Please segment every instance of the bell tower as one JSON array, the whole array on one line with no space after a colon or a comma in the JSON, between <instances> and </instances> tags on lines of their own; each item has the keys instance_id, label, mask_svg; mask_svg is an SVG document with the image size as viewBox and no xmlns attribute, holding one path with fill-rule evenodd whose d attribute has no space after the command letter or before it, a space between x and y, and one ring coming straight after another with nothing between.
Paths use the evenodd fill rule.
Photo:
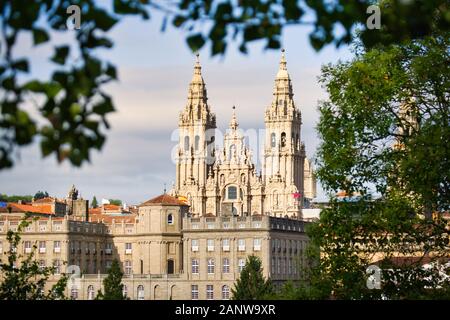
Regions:
<instances>
[{"instance_id":1,"label":"bell tower","mask_svg":"<svg viewBox=\"0 0 450 320\"><path fill-rule=\"evenodd\" d=\"M282 216L286 215L299 217L304 186L304 177L303 172L305 156L305 151L303 143L301 143L301 126L302 122L300 110L295 105L293 98L293 93L291 80L287 70L286 63L285 52L283 48L278 72L276 76L272 102L265 112L265 139L264 158L263 177L266 188L265 211L271 214Z\"/></svg>"},{"instance_id":2,"label":"bell tower","mask_svg":"<svg viewBox=\"0 0 450 320\"><path fill-rule=\"evenodd\" d=\"M191 213L202 215L205 213L205 187L209 170L213 166L215 157L214 153L216 121L216 115L212 113L208 102L206 86L202 76L199 56L197 53L193 76L189 86L187 104L181 112L179 118L179 140L176 163L176 179L175 188L176 194L187 198L191 207Z\"/></svg>"}]
</instances>

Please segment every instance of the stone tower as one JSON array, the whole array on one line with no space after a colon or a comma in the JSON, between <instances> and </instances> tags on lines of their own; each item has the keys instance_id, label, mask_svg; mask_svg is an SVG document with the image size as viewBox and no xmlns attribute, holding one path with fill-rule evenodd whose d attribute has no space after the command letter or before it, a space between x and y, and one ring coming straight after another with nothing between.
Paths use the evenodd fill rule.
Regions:
<instances>
[{"instance_id":1,"label":"stone tower","mask_svg":"<svg viewBox=\"0 0 450 320\"><path fill-rule=\"evenodd\" d=\"M188 100L186 106L181 112L179 118L179 140L176 164L176 183L175 188L178 194L185 196L188 200L191 206L191 211L203 215L206 209L205 190L208 174L214 163L214 153L216 121L215 114L211 112L208 102L206 86L202 76L198 53L197 60L194 67L194 74L188 90Z\"/></svg>"},{"instance_id":2,"label":"stone tower","mask_svg":"<svg viewBox=\"0 0 450 320\"><path fill-rule=\"evenodd\" d=\"M264 157L263 176L265 187L265 212L269 212L273 215L282 216L286 215L300 217L300 210L304 193L304 177L303 173L304 169L305 153L304 145L301 141L301 113L294 103L292 85L290 77L287 70L284 50L282 50L282 54L278 72L276 76L272 102L265 112L265 138Z\"/></svg>"}]
</instances>

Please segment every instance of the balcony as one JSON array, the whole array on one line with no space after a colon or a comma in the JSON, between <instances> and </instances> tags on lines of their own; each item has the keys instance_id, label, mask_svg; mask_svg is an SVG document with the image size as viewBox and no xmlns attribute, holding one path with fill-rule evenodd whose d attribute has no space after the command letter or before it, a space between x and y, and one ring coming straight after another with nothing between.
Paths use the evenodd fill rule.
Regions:
<instances>
[{"instance_id":1,"label":"balcony","mask_svg":"<svg viewBox=\"0 0 450 320\"><path fill-rule=\"evenodd\" d=\"M59 247L55 247L54 249L54 253L60 253L61 252L61 248Z\"/></svg>"},{"instance_id":2,"label":"balcony","mask_svg":"<svg viewBox=\"0 0 450 320\"><path fill-rule=\"evenodd\" d=\"M39 247L39 253L46 253L46 248L45 247L41 247L40 249Z\"/></svg>"},{"instance_id":3,"label":"balcony","mask_svg":"<svg viewBox=\"0 0 450 320\"><path fill-rule=\"evenodd\" d=\"M254 245L254 246L253 250L256 251L261 251L261 245Z\"/></svg>"},{"instance_id":4,"label":"balcony","mask_svg":"<svg viewBox=\"0 0 450 320\"><path fill-rule=\"evenodd\" d=\"M245 245L239 245L238 247L238 251L245 251Z\"/></svg>"},{"instance_id":5,"label":"balcony","mask_svg":"<svg viewBox=\"0 0 450 320\"><path fill-rule=\"evenodd\" d=\"M31 253L32 252L32 248L28 248L30 247L26 248L25 249L25 253Z\"/></svg>"},{"instance_id":6,"label":"balcony","mask_svg":"<svg viewBox=\"0 0 450 320\"><path fill-rule=\"evenodd\" d=\"M199 251L199 247L197 246L193 246L191 247L192 251L192 252L196 252Z\"/></svg>"},{"instance_id":7,"label":"balcony","mask_svg":"<svg viewBox=\"0 0 450 320\"><path fill-rule=\"evenodd\" d=\"M105 254L107 255L111 255L112 253L112 249L108 248L106 249L105 250Z\"/></svg>"},{"instance_id":8,"label":"balcony","mask_svg":"<svg viewBox=\"0 0 450 320\"><path fill-rule=\"evenodd\" d=\"M132 249L125 249L125 254L130 255L132 254Z\"/></svg>"},{"instance_id":9,"label":"balcony","mask_svg":"<svg viewBox=\"0 0 450 320\"><path fill-rule=\"evenodd\" d=\"M228 252L230 251L230 246L228 245L224 245L223 247L223 251Z\"/></svg>"},{"instance_id":10,"label":"balcony","mask_svg":"<svg viewBox=\"0 0 450 320\"><path fill-rule=\"evenodd\" d=\"M210 251L208 252L213 251L214 251L214 246L207 246L207 251Z\"/></svg>"}]
</instances>

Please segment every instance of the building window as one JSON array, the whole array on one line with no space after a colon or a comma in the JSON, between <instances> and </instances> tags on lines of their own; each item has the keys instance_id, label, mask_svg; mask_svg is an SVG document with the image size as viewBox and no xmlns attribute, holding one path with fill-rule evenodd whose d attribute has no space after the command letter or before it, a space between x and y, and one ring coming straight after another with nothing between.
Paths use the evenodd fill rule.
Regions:
<instances>
[{"instance_id":1,"label":"building window","mask_svg":"<svg viewBox=\"0 0 450 320\"><path fill-rule=\"evenodd\" d=\"M145 294L144 287L143 285L139 285L137 288L137 296L138 300L144 300L145 298Z\"/></svg>"},{"instance_id":2,"label":"building window","mask_svg":"<svg viewBox=\"0 0 450 320\"><path fill-rule=\"evenodd\" d=\"M61 251L61 242L59 241L54 241L54 252L56 253L60 253Z\"/></svg>"},{"instance_id":3,"label":"building window","mask_svg":"<svg viewBox=\"0 0 450 320\"><path fill-rule=\"evenodd\" d=\"M45 232L47 229L47 223L45 222L39 222L39 231L41 232Z\"/></svg>"},{"instance_id":4,"label":"building window","mask_svg":"<svg viewBox=\"0 0 450 320\"><path fill-rule=\"evenodd\" d=\"M281 258L278 258L277 269L277 274L281 274Z\"/></svg>"},{"instance_id":5,"label":"building window","mask_svg":"<svg viewBox=\"0 0 450 320\"><path fill-rule=\"evenodd\" d=\"M125 274L127 275L131 275L132 273L132 262L130 260L126 260L125 263Z\"/></svg>"},{"instance_id":6,"label":"building window","mask_svg":"<svg viewBox=\"0 0 450 320\"><path fill-rule=\"evenodd\" d=\"M257 238L253 240L253 247L254 251L260 251L261 249L261 239Z\"/></svg>"},{"instance_id":7,"label":"building window","mask_svg":"<svg viewBox=\"0 0 450 320\"><path fill-rule=\"evenodd\" d=\"M241 273L245 266L245 259L241 258L239 259L238 260L238 269L239 273Z\"/></svg>"},{"instance_id":8,"label":"building window","mask_svg":"<svg viewBox=\"0 0 450 320\"><path fill-rule=\"evenodd\" d=\"M195 137L195 151L198 151L199 149L200 142L200 138L197 134Z\"/></svg>"},{"instance_id":9,"label":"building window","mask_svg":"<svg viewBox=\"0 0 450 320\"><path fill-rule=\"evenodd\" d=\"M214 239L207 239L207 251L214 251L214 245L215 247Z\"/></svg>"},{"instance_id":10,"label":"building window","mask_svg":"<svg viewBox=\"0 0 450 320\"><path fill-rule=\"evenodd\" d=\"M286 134L284 131L281 135L281 147L285 147L286 145Z\"/></svg>"},{"instance_id":11,"label":"building window","mask_svg":"<svg viewBox=\"0 0 450 320\"><path fill-rule=\"evenodd\" d=\"M72 287L71 292L71 299L75 300L78 299L78 289L76 287Z\"/></svg>"},{"instance_id":12,"label":"building window","mask_svg":"<svg viewBox=\"0 0 450 320\"><path fill-rule=\"evenodd\" d=\"M184 141L184 149L185 151L189 151L190 145L190 141L189 136L185 136Z\"/></svg>"},{"instance_id":13,"label":"building window","mask_svg":"<svg viewBox=\"0 0 450 320\"><path fill-rule=\"evenodd\" d=\"M223 258L223 273L230 273L230 262L229 258Z\"/></svg>"},{"instance_id":14,"label":"building window","mask_svg":"<svg viewBox=\"0 0 450 320\"><path fill-rule=\"evenodd\" d=\"M213 300L214 298L214 294L213 285L207 285L206 288L206 292L207 300Z\"/></svg>"},{"instance_id":15,"label":"building window","mask_svg":"<svg viewBox=\"0 0 450 320\"><path fill-rule=\"evenodd\" d=\"M112 254L112 243L106 243L105 252L105 254L109 255Z\"/></svg>"},{"instance_id":16,"label":"building window","mask_svg":"<svg viewBox=\"0 0 450 320\"><path fill-rule=\"evenodd\" d=\"M61 268L61 261L58 259L57 259L53 261L54 272L57 276L58 275L61 273L60 266Z\"/></svg>"},{"instance_id":17,"label":"building window","mask_svg":"<svg viewBox=\"0 0 450 320\"><path fill-rule=\"evenodd\" d=\"M194 253L195 252L199 250L199 243L197 239L193 239L191 242L191 249Z\"/></svg>"},{"instance_id":18,"label":"building window","mask_svg":"<svg viewBox=\"0 0 450 320\"><path fill-rule=\"evenodd\" d=\"M54 231L61 231L62 229L62 223L60 222L55 222L54 221L53 226Z\"/></svg>"},{"instance_id":19,"label":"building window","mask_svg":"<svg viewBox=\"0 0 450 320\"><path fill-rule=\"evenodd\" d=\"M229 300L230 298L230 290L229 286L225 285L222 288L222 299L225 300Z\"/></svg>"},{"instance_id":20,"label":"building window","mask_svg":"<svg viewBox=\"0 0 450 320\"><path fill-rule=\"evenodd\" d=\"M213 258L208 258L207 261L207 270L208 274L214 274L215 270L215 263Z\"/></svg>"},{"instance_id":21,"label":"building window","mask_svg":"<svg viewBox=\"0 0 450 320\"><path fill-rule=\"evenodd\" d=\"M199 296L198 285L191 285L191 299L194 300L198 300L199 298Z\"/></svg>"},{"instance_id":22,"label":"building window","mask_svg":"<svg viewBox=\"0 0 450 320\"><path fill-rule=\"evenodd\" d=\"M245 251L245 239L238 239L238 251Z\"/></svg>"},{"instance_id":23,"label":"building window","mask_svg":"<svg viewBox=\"0 0 450 320\"><path fill-rule=\"evenodd\" d=\"M272 257L271 270L272 274L275 274L276 272L276 258Z\"/></svg>"},{"instance_id":24,"label":"building window","mask_svg":"<svg viewBox=\"0 0 450 320\"><path fill-rule=\"evenodd\" d=\"M88 300L94 300L95 296L94 298L94 288L91 284L89 287L88 285Z\"/></svg>"},{"instance_id":25,"label":"building window","mask_svg":"<svg viewBox=\"0 0 450 320\"><path fill-rule=\"evenodd\" d=\"M112 261L111 260L107 260L105 265L106 269L107 272L111 267L112 265Z\"/></svg>"},{"instance_id":26,"label":"building window","mask_svg":"<svg viewBox=\"0 0 450 320\"><path fill-rule=\"evenodd\" d=\"M125 254L131 254L132 252L132 243L125 243Z\"/></svg>"},{"instance_id":27,"label":"building window","mask_svg":"<svg viewBox=\"0 0 450 320\"><path fill-rule=\"evenodd\" d=\"M24 252L26 253L30 253L32 252L31 241L25 241L24 244Z\"/></svg>"},{"instance_id":28,"label":"building window","mask_svg":"<svg viewBox=\"0 0 450 320\"><path fill-rule=\"evenodd\" d=\"M192 267L192 273L194 274L198 274L199 272L199 260L197 259L192 259L191 263Z\"/></svg>"},{"instance_id":29,"label":"building window","mask_svg":"<svg viewBox=\"0 0 450 320\"><path fill-rule=\"evenodd\" d=\"M123 285L123 290L122 294L124 298L127 298L128 296L128 289L127 285Z\"/></svg>"},{"instance_id":30,"label":"building window","mask_svg":"<svg viewBox=\"0 0 450 320\"><path fill-rule=\"evenodd\" d=\"M271 135L271 148L275 148L276 146L276 135L277 134L273 133Z\"/></svg>"},{"instance_id":31,"label":"building window","mask_svg":"<svg viewBox=\"0 0 450 320\"><path fill-rule=\"evenodd\" d=\"M230 200L236 200L237 198L237 187L233 186L229 186L231 187L228 187L227 192L227 199Z\"/></svg>"},{"instance_id":32,"label":"building window","mask_svg":"<svg viewBox=\"0 0 450 320\"><path fill-rule=\"evenodd\" d=\"M223 239L222 242L223 247L223 251L227 252L230 251L230 239Z\"/></svg>"},{"instance_id":33,"label":"building window","mask_svg":"<svg viewBox=\"0 0 450 320\"><path fill-rule=\"evenodd\" d=\"M44 241L39 241L39 253L45 253L46 251L46 242Z\"/></svg>"},{"instance_id":34,"label":"building window","mask_svg":"<svg viewBox=\"0 0 450 320\"><path fill-rule=\"evenodd\" d=\"M170 226L171 225L174 223L173 219L173 215L171 214L169 214L167 218L167 222Z\"/></svg>"},{"instance_id":35,"label":"building window","mask_svg":"<svg viewBox=\"0 0 450 320\"><path fill-rule=\"evenodd\" d=\"M173 259L169 259L168 261L167 259L167 274L174 274L175 268L175 263Z\"/></svg>"},{"instance_id":36,"label":"building window","mask_svg":"<svg viewBox=\"0 0 450 320\"><path fill-rule=\"evenodd\" d=\"M45 260L39 260L39 268L42 272L45 268L46 266L46 264Z\"/></svg>"}]
</instances>

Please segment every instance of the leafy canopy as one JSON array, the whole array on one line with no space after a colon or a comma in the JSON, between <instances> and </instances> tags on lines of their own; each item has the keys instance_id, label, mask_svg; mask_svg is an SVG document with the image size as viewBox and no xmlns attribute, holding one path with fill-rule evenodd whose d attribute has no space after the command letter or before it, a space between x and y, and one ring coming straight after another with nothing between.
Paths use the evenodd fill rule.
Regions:
<instances>
[{"instance_id":1,"label":"leafy canopy","mask_svg":"<svg viewBox=\"0 0 450 320\"><path fill-rule=\"evenodd\" d=\"M340 45L351 42L356 26L361 26L361 37L367 47L379 43L391 43L420 38L430 34L433 27L443 30L449 30L450 18L447 1L443 0L381 0L382 30L367 30L363 27L368 17L366 10L374 1L370 0L340 0L334 1L302 0L187 0L175 1L155 0L112 0L107 10L92 0L8 0L0 2L1 39L0 48L0 169L13 166L15 150L36 140L40 145L43 157L54 155L59 162L68 161L73 165L80 166L90 159L90 151L103 148L109 126L107 116L115 110L112 98L104 89L104 85L118 78L115 66L99 57L97 51L110 49L114 46L107 33L125 16L136 15L148 20L151 12L161 12L164 17L161 30L165 30L168 24L187 33L186 41L192 51L197 51L209 44L213 55L225 54L229 43L239 42L239 51L246 53L248 44L257 40L264 40L268 49L280 48L283 30L290 25L305 25L314 27L309 36L312 47L319 50L328 44ZM56 33L67 35L66 39L76 39L55 45L49 59L54 66L48 79L35 78L27 56L15 57L18 37L24 34L31 35L35 47L50 43ZM65 10L72 5L78 5L81 10L81 29L74 31L67 29L66 22L70 15ZM335 32L337 26L342 28L342 33ZM31 105L34 112L27 111Z\"/></svg>"}]
</instances>

